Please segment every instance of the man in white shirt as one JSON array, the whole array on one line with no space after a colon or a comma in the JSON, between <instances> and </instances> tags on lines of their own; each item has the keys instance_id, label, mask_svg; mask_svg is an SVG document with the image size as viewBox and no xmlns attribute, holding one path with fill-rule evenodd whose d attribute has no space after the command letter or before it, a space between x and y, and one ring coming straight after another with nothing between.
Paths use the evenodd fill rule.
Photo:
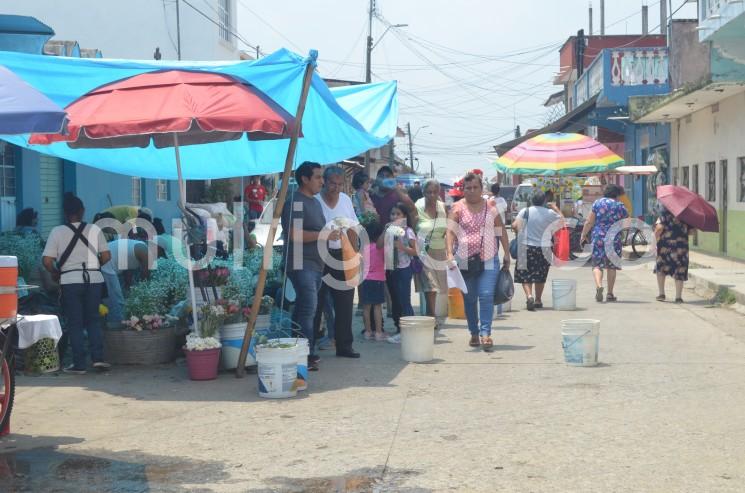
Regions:
<instances>
[{"instance_id":1,"label":"man in white shirt","mask_svg":"<svg viewBox=\"0 0 745 493\"><path fill-rule=\"evenodd\" d=\"M359 353L355 352L352 346L353 337L351 328L352 324L354 292L353 288L344 286L344 271L329 266L327 260L324 273L331 276L335 282L322 284L320 292L316 319L320 320L318 312L323 309L326 293L330 293L333 301L334 311L334 334L336 345L336 355L340 357L359 358ZM344 171L338 166L329 166L324 171L324 185L322 191L315 197L320 203L327 224L325 228L338 229L334 224L334 219L343 218L351 227L359 223L350 197L341 191L345 179ZM328 244L330 257L340 262L342 258L342 240L329 240ZM353 230L349 229L346 233L352 245L356 248L357 242L357 237Z\"/></svg>"},{"instance_id":2,"label":"man in white shirt","mask_svg":"<svg viewBox=\"0 0 745 493\"><path fill-rule=\"evenodd\" d=\"M42 255L42 261L45 268L54 277L60 279L62 298L62 311L65 317L65 329L69 337L73 353L73 364L63 370L68 373L83 374L87 372L87 364L84 343L84 332L87 332L93 366L97 369L106 369L111 366L103 360L103 340L99 310L104 284L104 279L100 271L102 265L109 261L111 257L102 231L98 226L81 222L85 211L82 201L71 193L66 193L63 200L63 206L66 224L53 228L50 233Z\"/></svg>"}]
</instances>

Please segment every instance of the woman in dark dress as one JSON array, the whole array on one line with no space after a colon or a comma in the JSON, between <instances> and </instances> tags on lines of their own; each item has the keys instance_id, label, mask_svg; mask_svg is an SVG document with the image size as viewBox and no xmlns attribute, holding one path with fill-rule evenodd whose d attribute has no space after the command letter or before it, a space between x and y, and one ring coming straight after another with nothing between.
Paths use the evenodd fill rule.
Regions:
<instances>
[{"instance_id":1,"label":"woman in dark dress","mask_svg":"<svg viewBox=\"0 0 745 493\"><path fill-rule=\"evenodd\" d=\"M656 298L657 301L665 301L665 281L667 276L672 277L675 281L676 294L675 303L683 303L682 292L684 283L688 278L689 254L689 236L695 230L687 224L677 219L666 209L662 209L655 227L655 234L657 241L657 254L655 271L657 278L659 294Z\"/></svg>"}]
</instances>

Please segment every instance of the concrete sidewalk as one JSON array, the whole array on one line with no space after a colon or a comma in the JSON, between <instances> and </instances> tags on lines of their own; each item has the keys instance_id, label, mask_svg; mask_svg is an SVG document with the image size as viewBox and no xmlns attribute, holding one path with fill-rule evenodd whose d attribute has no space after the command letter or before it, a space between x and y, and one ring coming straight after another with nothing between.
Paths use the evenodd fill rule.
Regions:
<instances>
[{"instance_id":1,"label":"concrete sidewalk","mask_svg":"<svg viewBox=\"0 0 745 493\"><path fill-rule=\"evenodd\" d=\"M734 309L740 313L745 315L745 262L725 257L719 257L691 250L690 257L689 279L698 295Z\"/></svg>"}]
</instances>

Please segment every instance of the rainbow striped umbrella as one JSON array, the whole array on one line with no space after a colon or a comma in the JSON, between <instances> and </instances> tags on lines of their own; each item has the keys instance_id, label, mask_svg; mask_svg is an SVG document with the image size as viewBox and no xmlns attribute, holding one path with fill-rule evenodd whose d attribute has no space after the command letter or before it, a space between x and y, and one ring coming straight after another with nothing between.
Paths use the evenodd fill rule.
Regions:
<instances>
[{"instance_id":1,"label":"rainbow striped umbrella","mask_svg":"<svg viewBox=\"0 0 745 493\"><path fill-rule=\"evenodd\" d=\"M498 171L511 174L532 175L575 175L589 173L602 173L624 165L624 160L604 145L587 136L574 133L547 133L532 138L525 141L498 158L495 164Z\"/></svg>"}]
</instances>

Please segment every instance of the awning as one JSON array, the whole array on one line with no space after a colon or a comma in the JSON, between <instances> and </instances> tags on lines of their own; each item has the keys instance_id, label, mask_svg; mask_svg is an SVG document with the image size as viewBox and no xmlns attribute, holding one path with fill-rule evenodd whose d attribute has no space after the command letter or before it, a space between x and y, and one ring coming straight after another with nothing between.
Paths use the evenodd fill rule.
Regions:
<instances>
[{"instance_id":1,"label":"awning","mask_svg":"<svg viewBox=\"0 0 745 493\"><path fill-rule=\"evenodd\" d=\"M125 78L143 73L168 69L207 71L226 74L249 82L291 114L296 111L307 58L283 49L257 61L225 61L213 62L93 59L54 57L0 51L0 62L60 106L65 106L92 89ZM329 89L319 75L314 74L303 121L303 137L298 142L295 167L305 161L314 161L322 164L337 163L388 143L395 136L398 111L397 87L394 81ZM250 141L242 140L186 146L181 149L184 179L210 179L269 174L283 170L289 140ZM112 172L147 178L176 179L176 167L161 164L174 162L173 149L157 149L152 145L143 149L71 149L65 142L44 146L29 146L26 136L0 136L0 138L29 149Z\"/></svg>"},{"instance_id":2,"label":"awning","mask_svg":"<svg viewBox=\"0 0 745 493\"><path fill-rule=\"evenodd\" d=\"M710 82L689 90L680 90L664 96L650 97L629 97L629 112L634 123L649 123L670 122L687 116L739 93L745 92L745 85L736 83L714 83Z\"/></svg>"},{"instance_id":3,"label":"awning","mask_svg":"<svg viewBox=\"0 0 745 493\"><path fill-rule=\"evenodd\" d=\"M627 166L622 166L610 171L612 173L622 174L639 175L653 175L659 172L657 166L651 165L625 165Z\"/></svg>"}]
</instances>

